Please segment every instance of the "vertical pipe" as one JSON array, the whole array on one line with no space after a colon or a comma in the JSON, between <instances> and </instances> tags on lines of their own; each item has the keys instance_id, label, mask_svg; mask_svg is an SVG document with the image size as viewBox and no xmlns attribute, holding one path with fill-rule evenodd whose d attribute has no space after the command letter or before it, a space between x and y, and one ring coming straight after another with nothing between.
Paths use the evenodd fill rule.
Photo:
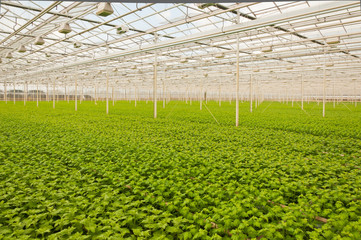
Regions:
<instances>
[{"instance_id":1,"label":"vertical pipe","mask_svg":"<svg viewBox=\"0 0 361 240\"><path fill-rule=\"evenodd\" d=\"M304 100L304 82L303 73L301 76L301 109L304 110L304 104L303 106Z\"/></svg>"},{"instance_id":2,"label":"vertical pipe","mask_svg":"<svg viewBox=\"0 0 361 240\"><path fill-rule=\"evenodd\" d=\"M49 102L49 94L48 90L49 86L49 84L47 81L46 90L46 101Z\"/></svg>"},{"instance_id":3,"label":"vertical pipe","mask_svg":"<svg viewBox=\"0 0 361 240\"><path fill-rule=\"evenodd\" d=\"M53 109L55 109L55 80L53 80Z\"/></svg>"},{"instance_id":4,"label":"vertical pipe","mask_svg":"<svg viewBox=\"0 0 361 240\"><path fill-rule=\"evenodd\" d=\"M15 84L16 86L15 82L15 78L13 84L14 86L14 90L13 91L14 97L13 95L14 105L16 101L15 86L16 88Z\"/></svg>"},{"instance_id":5,"label":"vertical pipe","mask_svg":"<svg viewBox=\"0 0 361 240\"><path fill-rule=\"evenodd\" d=\"M336 101L335 94L335 84L333 81L333 108L335 108L335 99Z\"/></svg>"},{"instance_id":6,"label":"vertical pipe","mask_svg":"<svg viewBox=\"0 0 361 240\"><path fill-rule=\"evenodd\" d=\"M137 105L137 89L138 88L134 87L134 94L135 108Z\"/></svg>"},{"instance_id":7,"label":"vertical pipe","mask_svg":"<svg viewBox=\"0 0 361 240\"><path fill-rule=\"evenodd\" d=\"M97 90L96 92L97 88L96 90L96 83L94 86L94 102L96 106L97 102Z\"/></svg>"},{"instance_id":8,"label":"vertical pipe","mask_svg":"<svg viewBox=\"0 0 361 240\"><path fill-rule=\"evenodd\" d=\"M5 79L4 84L4 95L6 105L7 103L7 85L5 84L7 84Z\"/></svg>"},{"instance_id":9,"label":"vertical pipe","mask_svg":"<svg viewBox=\"0 0 361 240\"><path fill-rule=\"evenodd\" d=\"M325 48L324 50L324 58L323 73L323 117L325 117L325 113L326 97L326 69L325 60L326 62L325 53Z\"/></svg>"},{"instance_id":10,"label":"vertical pipe","mask_svg":"<svg viewBox=\"0 0 361 240\"><path fill-rule=\"evenodd\" d=\"M114 95L114 86L112 86L112 101L114 103L112 103L114 107L115 102Z\"/></svg>"},{"instance_id":11,"label":"vertical pipe","mask_svg":"<svg viewBox=\"0 0 361 240\"><path fill-rule=\"evenodd\" d=\"M357 107L357 103L356 92L356 80L352 80L354 81L354 92L353 96L354 94L354 99L355 107Z\"/></svg>"},{"instance_id":12,"label":"vertical pipe","mask_svg":"<svg viewBox=\"0 0 361 240\"><path fill-rule=\"evenodd\" d=\"M78 72L75 77L75 111L77 111L77 83L79 75Z\"/></svg>"},{"instance_id":13,"label":"vertical pipe","mask_svg":"<svg viewBox=\"0 0 361 240\"><path fill-rule=\"evenodd\" d=\"M162 93L163 97L162 95L163 99L163 108L165 108L165 98L166 100L165 93L165 85L163 80L163 91L162 89L163 95Z\"/></svg>"},{"instance_id":14,"label":"vertical pipe","mask_svg":"<svg viewBox=\"0 0 361 240\"><path fill-rule=\"evenodd\" d=\"M154 55L154 61L153 68L154 66L153 85L153 102L154 114L154 118L157 118L157 52L155 52ZM155 42L157 42L157 38L158 38L156 34L155 35Z\"/></svg>"},{"instance_id":15,"label":"vertical pipe","mask_svg":"<svg viewBox=\"0 0 361 240\"><path fill-rule=\"evenodd\" d=\"M80 105L82 103L83 97L84 96L83 93L84 84L82 83L81 91L80 100Z\"/></svg>"},{"instance_id":16,"label":"vertical pipe","mask_svg":"<svg viewBox=\"0 0 361 240\"><path fill-rule=\"evenodd\" d=\"M237 40L236 57L236 127L240 126L239 125L239 35L237 32ZM239 23L239 12L237 9L237 15L238 15L237 19L237 23Z\"/></svg>"},{"instance_id":17,"label":"vertical pipe","mask_svg":"<svg viewBox=\"0 0 361 240\"><path fill-rule=\"evenodd\" d=\"M37 82L37 93L36 91L37 96L36 100L37 104L37 108L39 105L39 89L38 85L39 83L39 79Z\"/></svg>"},{"instance_id":18,"label":"vertical pipe","mask_svg":"<svg viewBox=\"0 0 361 240\"><path fill-rule=\"evenodd\" d=\"M221 87L219 84L219 92L218 96L219 106L221 106Z\"/></svg>"},{"instance_id":19,"label":"vertical pipe","mask_svg":"<svg viewBox=\"0 0 361 240\"><path fill-rule=\"evenodd\" d=\"M23 93L24 106L26 105L26 92L27 94L26 88L26 84L28 83L24 82L24 95Z\"/></svg>"},{"instance_id":20,"label":"vertical pipe","mask_svg":"<svg viewBox=\"0 0 361 240\"><path fill-rule=\"evenodd\" d=\"M249 92L250 98L250 112L252 113L253 108L252 104L253 106L253 100L252 85L253 77L253 73L251 73L250 76L250 94Z\"/></svg>"},{"instance_id":21,"label":"vertical pipe","mask_svg":"<svg viewBox=\"0 0 361 240\"><path fill-rule=\"evenodd\" d=\"M106 72L106 114L109 114L109 104L108 99L109 101L108 96L108 88L109 78L108 67L107 65ZM109 65L109 60L108 63Z\"/></svg>"}]
</instances>

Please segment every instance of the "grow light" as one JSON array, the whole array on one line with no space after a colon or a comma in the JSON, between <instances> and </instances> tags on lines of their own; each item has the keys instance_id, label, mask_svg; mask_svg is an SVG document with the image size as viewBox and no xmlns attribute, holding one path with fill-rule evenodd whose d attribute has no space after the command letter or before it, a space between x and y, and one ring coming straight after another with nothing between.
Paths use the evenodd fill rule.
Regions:
<instances>
[{"instance_id":1,"label":"grow light","mask_svg":"<svg viewBox=\"0 0 361 240\"><path fill-rule=\"evenodd\" d=\"M272 52L273 49L272 46L268 46L270 47L264 47L260 50L265 53L268 52Z\"/></svg>"},{"instance_id":2,"label":"grow light","mask_svg":"<svg viewBox=\"0 0 361 240\"><path fill-rule=\"evenodd\" d=\"M327 67L331 67L335 65L332 63L327 64L325 66Z\"/></svg>"},{"instance_id":3,"label":"grow light","mask_svg":"<svg viewBox=\"0 0 361 240\"><path fill-rule=\"evenodd\" d=\"M96 15L105 17L110 15L114 12L112 6L111 8L111 4L107 2L102 2L98 4Z\"/></svg>"},{"instance_id":4,"label":"grow light","mask_svg":"<svg viewBox=\"0 0 361 240\"><path fill-rule=\"evenodd\" d=\"M19 54L20 53L22 53L26 52L26 49L24 45L21 45L18 49Z\"/></svg>"},{"instance_id":5,"label":"grow light","mask_svg":"<svg viewBox=\"0 0 361 240\"><path fill-rule=\"evenodd\" d=\"M253 72L257 72L261 71L257 68L253 70Z\"/></svg>"},{"instance_id":6,"label":"grow light","mask_svg":"<svg viewBox=\"0 0 361 240\"><path fill-rule=\"evenodd\" d=\"M225 54L223 53L219 53L215 55L215 58L224 58Z\"/></svg>"},{"instance_id":7,"label":"grow light","mask_svg":"<svg viewBox=\"0 0 361 240\"><path fill-rule=\"evenodd\" d=\"M116 29L116 33L119 34L123 34L129 31L129 27L126 25L120 25L122 26L117 26Z\"/></svg>"},{"instance_id":8,"label":"grow light","mask_svg":"<svg viewBox=\"0 0 361 240\"><path fill-rule=\"evenodd\" d=\"M39 36L35 38L35 40L34 44L37 45L43 45L45 43L44 39L40 36Z\"/></svg>"},{"instance_id":9,"label":"grow light","mask_svg":"<svg viewBox=\"0 0 361 240\"><path fill-rule=\"evenodd\" d=\"M5 56L5 58L11 59L13 57L11 53L12 52L8 52Z\"/></svg>"},{"instance_id":10,"label":"grow light","mask_svg":"<svg viewBox=\"0 0 361 240\"><path fill-rule=\"evenodd\" d=\"M339 44L340 42L340 37L331 37L333 38L329 38L325 40L327 44L331 45L335 44Z\"/></svg>"},{"instance_id":11,"label":"grow light","mask_svg":"<svg viewBox=\"0 0 361 240\"><path fill-rule=\"evenodd\" d=\"M215 6L215 3L197 3L196 6L200 9L204 9L211 6Z\"/></svg>"},{"instance_id":12,"label":"grow light","mask_svg":"<svg viewBox=\"0 0 361 240\"><path fill-rule=\"evenodd\" d=\"M180 61L182 63L187 63L188 61L188 59L184 57L182 57Z\"/></svg>"},{"instance_id":13,"label":"grow light","mask_svg":"<svg viewBox=\"0 0 361 240\"><path fill-rule=\"evenodd\" d=\"M69 24L70 23L64 22L66 23L62 23L58 31L60 33L66 34L71 32L72 30Z\"/></svg>"},{"instance_id":14,"label":"grow light","mask_svg":"<svg viewBox=\"0 0 361 240\"><path fill-rule=\"evenodd\" d=\"M285 69L290 70L294 69L292 68L294 67L288 67Z\"/></svg>"},{"instance_id":15,"label":"grow light","mask_svg":"<svg viewBox=\"0 0 361 240\"><path fill-rule=\"evenodd\" d=\"M74 42L73 46L75 47L73 48L79 48L83 45L79 42Z\"/></svg>"}]
</instances>

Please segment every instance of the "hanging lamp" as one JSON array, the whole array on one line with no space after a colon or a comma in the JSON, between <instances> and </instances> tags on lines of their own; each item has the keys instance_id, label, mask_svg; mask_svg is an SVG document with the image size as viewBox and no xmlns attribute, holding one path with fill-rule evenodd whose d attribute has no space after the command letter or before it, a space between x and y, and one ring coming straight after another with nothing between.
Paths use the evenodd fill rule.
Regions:
<instances>
[{"instance_id":1,"label":"hanging lamp","mask_svg":"<svg viewBox=\"0 0 361 240\"><path fill-rule=\"evenodd\" d=\"M98 4L96 15L105 17L110 15L114 12L112 6L111 8L111 4L108 2L102 2Z\"/></svg>"},{"instance_id":2,"label":"hanging lamp","mask_svg":"<svg viewBox=\"0 0 361 240\"><path fill-rule=\"evenodd\" d=\"M121 26L117 26L116 29L116 33L119 34L123 34L129 31L129 27L126 25L119 25Z\"/></svg>"},{"instance_id":3,"label":"hanging lamp","mask_svg":"<svg viewBox=\"0 0 361 240\"><path fill-rule=\"evenodd\" d=\"M19 54L20 53L22 53L26 52L26 49L24 45L21 45L18 49Z\"/></svg>"},{"instance_id":4,"label":"hanging lamp","mask_svg":"<svg viewBox=\"0 0 361 240\"><path fill-rule=\"evenodd\" d=\"M59 34L60 33L66 34L71 32L72 30L68 22L64 22L64 24L63 22L58 30Z\"/></svg>"},{"instance_id":5,"label":"hanging lamp","mask_svg":"<svg viewBox=\"0 0 361 240\"><path fill-rule=\"evenodd\" d=\"M44 40L41 36L37 36L35 39L34 44L37 45L42 45L46 42Z\"/></svg>"}]
</instances>

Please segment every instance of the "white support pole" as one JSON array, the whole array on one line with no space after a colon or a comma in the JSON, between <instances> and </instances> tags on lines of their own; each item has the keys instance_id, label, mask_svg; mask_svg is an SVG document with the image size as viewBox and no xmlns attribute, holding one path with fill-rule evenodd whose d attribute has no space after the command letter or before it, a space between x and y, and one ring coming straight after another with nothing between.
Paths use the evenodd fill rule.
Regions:
<instances>
[{"instance_id":1,"label":"white support pole","mask_svg":"<svg viewBox=\"0 0 361 240\"><path fill-rule=\"evenodd\" d=\"M239 76L240 78L239 73L239 35L237 32L237 39L236 56L236 127L240 126L239 125ZM237 9L237 24L239 24L239 12ZM220 94L220 91L219 92Z\"/></svg>"},{"instance_id":2,"label":"white support pole","mask_svg":"<svg viewBox=\"0 0 361 240\"><path fill-rule=\"evenodd\" d=\"M77 83L79 75L80 74L76 74L75 79L75 111L77 111Z\"/></svg>"},{"instance_id":3,"label":"white support pole","mask_svg":"<svg viewBox=\"0 0 361 240\"><path fill-rule=\"evenodd\" d=\"M16 100L15 87L16 87L15 78L13 82L14 87L13 94L14 94L13 99L15 105Z\"/></svg>"},{"instance_id":4,"label":"white support pole","mask_svg":"<svg viewBox=\"0 0 361 240\"><path fill-rule=\"evenodd\" d=\"M221 87L219 84L219 91L218 96L219 106L221 106Z\"/></svg>"},{"instance_id":5,"label":"white support pole","mask_svg":"<svg viewBox=\"0 0 361 240\"><path fill-rule=\"evenodd\" d=\"M36 102L37 104L37 108L39 105L39 89L38 84L39 86L39 80L37 80L37 90L36 94L37 94Z\"/></svg>"},{"instance_id":6,"label":"white support pole","mask_svg":"<svg viewBox=\"0 0 361 240\"><path fill-rule=\"evenodd\" d=\"M7 84L5 79L4 84L4 95L6 105L7 103L7 85L5 84Z\"/></svg>"},{"instance_id":7,"label":"white support pole","mask_svg":"<svg viewBox=\"0 0 361 240\"><path fill-rule=\"evenodd\" d=\"M326 65L325 63L326 61L325 56L326 58L325 53L325 48L324 50L324 58L323 73L323 117L325 117L325 113L326 101Z\"/></svg>"},{"instance_id":8,"label":"white support pole","mask_svg":"<svg viewBox=\"0 0 361 240\"><path fill-rule=\"evenodd\" d=\"M27 83L28 82L24 82L24 95L23 93L24 106L26 105L26 101L27 89L27 85L26 87Z\"/></svg>"},{"instance_id":9,"label":"white support pole","mask_svg":"<svg viewBox=\"0 0 361 240\"><path fill-rule=\"evenodd\" d=\"M53 109L55 109L55 80L53 80Z\"/></svg>"},{"instance_id":10,"label":"white support pole","mask_svg":"<svg viewBox=\"0 0 361 240\"><path fill-rule=\"evenodd\" d=\"M135 108L137 105L137 89L135 85L134 90L134 94Z\"/></svg>"},{"instance_id":11,"label":"white support pole","mask_svg":"<svg viewBox=\"0 0 361 240\"><path fill-rule=\"evenodd\" d=\"M153 102L154 114L154 118L157 118L157 52L155 52L154 55L154 61L153 68L154 66L153 81ZM157 34L155 34L155 42L157 42L158 38Z\"/></svg>"},{"instance_id":12,"label":"white support pole","mask_svg":"<svg viewBox=\"0 0 361 240\"><path fill-rule=\"evenodd\" d=\"M108 92L109 76L108 67L107 65L106 72L106 114L109 114L109 101L108 96ZM109 65L109 60L108 63Z\"/></svg>"},{"instance_id":13,"label":"white support pole","mask_svg":"<svg viewBox=\"0 0 361 240\"><path fill-rule=\"evenodd\" d=\"M356 80L353 80L354 84L354 86L353 90L354 94L353 93L354 97L354 101L355 107L357 107L357 103L356 90Z\"/></svg>"},{"instance_id":14,"label":"white support pole","mask_svg":"<svg viewBox=\"0 0 361 240\"><path fill-rule=\"evenodd\" d=\"M335 108L336 99L335 92L335 84L333 81L333 108Z\"/></svg>"},{"instance_id":15,"label":"white support pole","mask_svg":"<svg viewBox=\"0 0 361 240\"><path fill-rule=\"evenodd\" d=\"M301 109L304 110L304 82L303 73L301 76Z\"/></svg>"},{"instance_id":16,"label":"white support pole","mask_svg":"<svg viewBox=\"0 0 361 240\"><path fill-rule=\"evenodd\" d=\"M84 84L82 82L81 91L80 100L80 104L81 104L84 96L83 93Z\"/></svg>"},{"instance_id":17,"label":"white support pole","mask_svg":"<svg viewBox=\"0 0 361 240\"><path fill-rule=\"evenodd\" d=\"M253 106L253 92L252 87L253 77L253 73L251 73L250 76L250 89L249 87L250 93L249 91L250 99L250 111L252 114L253 108L252 110Z\"/></svg>"},{"instance_id":18,"label":"white support pole","mask_svg":"<svg viewBox=\"0 0 361 240\"><path fill-rule=\"evenodd\" d=\"M49 84L47 81L46 90L46 101L49 102L49 94L48 90L49 86Z\"/></svg>"},{"instance_id":19,"label":"white support pole","mask_svg":"<svg viewBox=\"0 0 361 240\"><path fill-rule=\"evenodd\" d=\"M162 93L163 97L162 95L163 99L163 108L165 108L165 99L166 101L165 92L165 85L163 80L163 90L162 91L163 95Z\"/></svg>"},{"instance_id":20,"label":"white support pole","mask_svg":"<svg viewBox=\"0 0 361 240\"><path fill-rule=\"evenodd\" d=\"M113 107L115 103L114 94L114 86L112 86L112 101Z\"/></svg>"}]
</instances>

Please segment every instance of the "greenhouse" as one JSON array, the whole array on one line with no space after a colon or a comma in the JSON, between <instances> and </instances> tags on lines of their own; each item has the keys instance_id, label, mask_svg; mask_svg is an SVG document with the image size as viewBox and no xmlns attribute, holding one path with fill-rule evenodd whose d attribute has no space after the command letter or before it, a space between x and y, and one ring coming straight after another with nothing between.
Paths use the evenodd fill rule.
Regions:
<instances>
[{"instance_id":1,"label":"greenhouse","mask_svg":"<svg viewBox=\"0 0 361 240\"><path fill-rule=\"evenodd\" d=\"M164 3L57 1L34 1L2 0L0 7L0 239L307 239L361 239L361 1L280 1L201 3Z\"/></svg>"}]
</instances>

